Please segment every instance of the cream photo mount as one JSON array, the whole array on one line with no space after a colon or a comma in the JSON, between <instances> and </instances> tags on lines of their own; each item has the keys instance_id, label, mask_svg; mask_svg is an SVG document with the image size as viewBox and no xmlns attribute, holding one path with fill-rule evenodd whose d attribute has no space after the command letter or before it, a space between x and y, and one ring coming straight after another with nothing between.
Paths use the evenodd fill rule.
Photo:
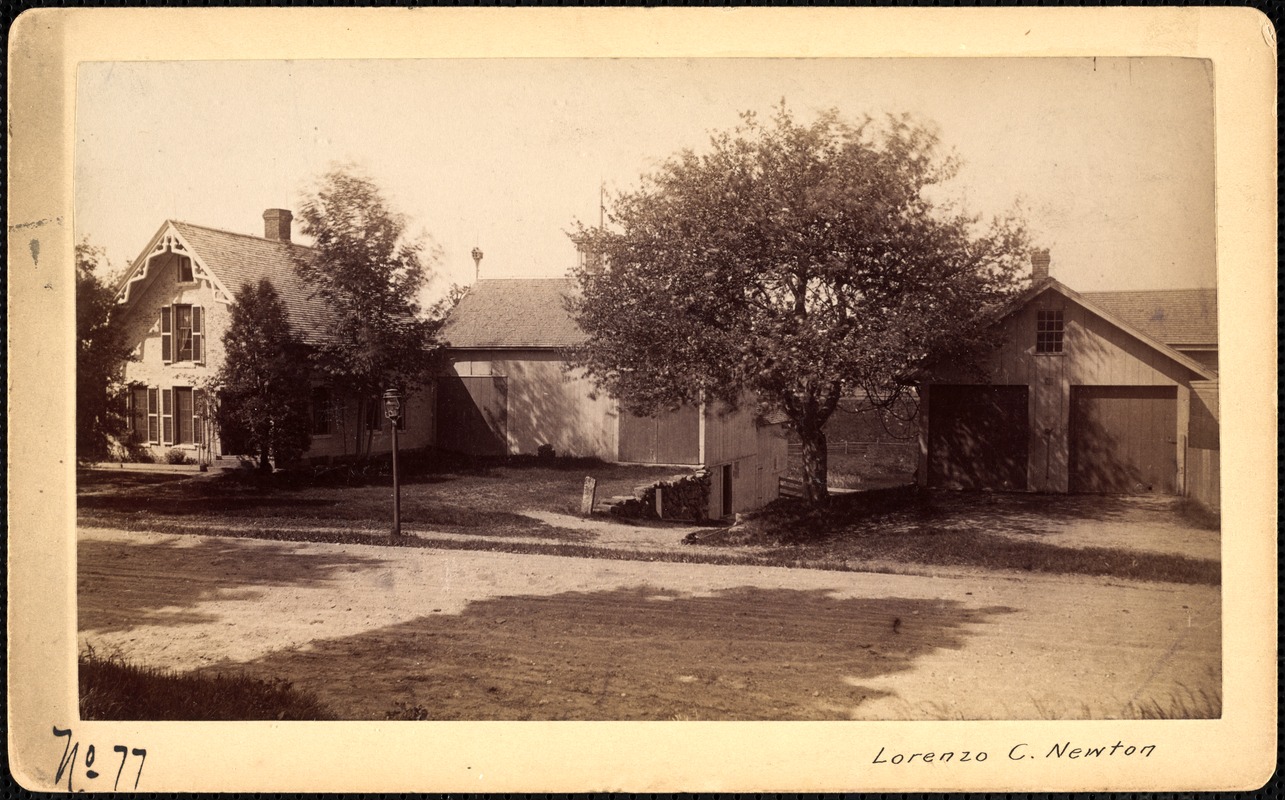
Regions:
<instances>
[{"instance_id":1,"label":"cream photo mount","mask_svg":"<svg viewBox=\"0 0 1285 800\"><path fill-rule=\"evenodd\" d=\"M1163 791L1255 789L1273 775L1276 750L1276 207L1275 30L1263 14L1244 8L1087 9L43 9L23 13L10 29L8 221L9 419L8 748L11 773L28 790L253 791L482 792L647 791ZM559 58L1047 58L1176 57L1208 60L1215 99L1217 274L1221 319L1223 416L1222 717L1211 720L860 722L271 722L209 723L80 721L77 709L74 288L74 191L78 68L90 62L160 61ZM1136 749L1129 757L1069 758L1078 748ZM927 753L971 754L928 762Z\"/></svg>"}]
</instances>

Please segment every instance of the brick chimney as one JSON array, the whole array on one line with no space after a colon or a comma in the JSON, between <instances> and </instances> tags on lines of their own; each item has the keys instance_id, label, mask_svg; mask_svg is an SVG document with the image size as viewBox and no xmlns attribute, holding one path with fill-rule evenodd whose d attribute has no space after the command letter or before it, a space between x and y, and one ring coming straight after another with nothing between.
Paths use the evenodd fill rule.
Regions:
<instances>
[{"instance_id":1,"label":"brick chimney","mask_svg":"<svg viewBox=\"0 0 1285 800\"><path fill-rule=\"evenodd\" d=\"M1032 284L1038 283L1048 278L1051 259L1049 249L1037 249L1032 251L1030 256L1032 268Z\"/></svg>"},{"instance_id":2,"label":"brick chimney","mask_svg":"<svg viewBox=\"0 0 1285 800\"><path fill-rule=\"evenodd\" d=\"M264 237L269 240L291 242L291 226L293 217L291 211L284 209L266 209L263 214L265 229Z\"/></svg>"}]
</instances>

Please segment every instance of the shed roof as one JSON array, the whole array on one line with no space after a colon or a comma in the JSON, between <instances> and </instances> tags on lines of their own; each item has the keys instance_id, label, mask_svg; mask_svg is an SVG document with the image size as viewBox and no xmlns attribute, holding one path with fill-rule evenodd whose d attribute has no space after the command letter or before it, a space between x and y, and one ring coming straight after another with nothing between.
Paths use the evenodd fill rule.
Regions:
<instances>
[{"instance_id":1,"label":"shed roof","mask_svg":"<svg viewBox=\"0 0 1285 800\"><path fill-rule=\"evenodd\" d=\"M270 280L286 308L289 321L296 334L306 341L315 341L324 337L331 316L322 298L311 296L311 290L295 272L294 257L312 258L315 251L303 245L271 240L256 236L231 232L173 220L173 226L192 248L197 256L218 278L229 292L235 293L246 283L254 285L264 278Z\"/></svg>"},{"instance_id":2,"label":"shed roof","mask_svg":"<svg viewBox=\"0 0 1285 800\"><path fill-rule=\"evenodd\" d=\"M1218 340L1216 289L1184 289L1173 290L1082 292L1082 297L1155 339L1171 346L1194 345L1216 345Z\"/></svg>"},{"instance_id":3,"label":"shed roof","mask_svg":"<svg viewBox=\"0 0 1285 800\"><path fill-rule=\"evenodd\" d=\"M450 347L462 349L512 349L573 347L582 344L587 337L567 312L565 301L576 293L576 281L566 278L541 278L537 279L484 279L476 282L450 313L441 336Z\"/></svg>"}]
</instances>

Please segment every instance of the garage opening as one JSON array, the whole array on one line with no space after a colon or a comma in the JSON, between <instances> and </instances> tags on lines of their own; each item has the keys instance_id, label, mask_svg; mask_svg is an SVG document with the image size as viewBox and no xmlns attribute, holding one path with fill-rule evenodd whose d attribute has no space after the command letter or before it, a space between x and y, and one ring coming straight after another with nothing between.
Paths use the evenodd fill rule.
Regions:
<instances>
[{"instance_id":1,"label":"garage opening","mask_svg":"<svg viewBox=\"0 0 1285 800\"><path fill-rule=\"evenodd\" d=\"M499 376L473 376L469 377L442 377L438 379L437 394L437 443L440 448L473 455L490 456L508 455L507 378Z\"/></svg>"},{"instance_id":2,"label":"garage opening","mask_svg":"<svg viewBox=\"0 0 1285 800\"><path fill-rule=\"evenodd\" d=\"M1176 493L1177 475L1176 386L1072 386L1071 392L1070 427L1070 491L1088 493Z\"/></svg>"},{"instance_id":3,"label":"garage opening","mask_svg":"<svg viewBox=\"0 0 1285 800\"><path fill-rule=\"evenodd\" d=\"M1029 387L1022 385L951 385L931 385L929 395L928 480L929 486L958 489L983 489L1017 491L1026 490L1030 430L1028 404Z\"/></svg>"}]
</instances>

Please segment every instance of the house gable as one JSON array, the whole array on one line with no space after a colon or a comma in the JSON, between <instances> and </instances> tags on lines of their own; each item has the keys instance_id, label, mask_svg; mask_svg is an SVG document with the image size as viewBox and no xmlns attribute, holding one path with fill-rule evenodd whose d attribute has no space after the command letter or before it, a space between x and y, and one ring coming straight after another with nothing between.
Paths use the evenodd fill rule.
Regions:
<instances>
[{"instance_id":1,"label":"house gable","mask_svg":"<svg viewBox=\"0 0 1285 800\"><path fill-rule=\"evenodd\" d=\"M271 281L286 308L288 318L295 333L307 342L317 342L326 336L329 314L324 304L295 272L295 258L310 257L314 250L302 245L220 230L178 221L166 221L117 286L117 302L128 307L136 305L138 299L157 278L158 273L175 268L177 259L190 258L194 283L208 286L216 303L230 307L236 291L245 283L253 285L265 277Z\"/></svg>"},{"instance_id":2,"label":"house gable","mask_svg":"<svg viewBox=\"0 0 1285 800\"><path fill-rule=\"evenodd\" d=\"M1050 357L1035 353L1039 311L1061 309L1067 313L1062 322L1065 328L1064 356L1073 356L1068 366L1068 378L1074 383L1124 383L1147 384L1216 379L1216 375L1208 366L1145 333L1052 278L1048 278L1032 287L1013 303L996 324L1004 330L1004 341L991 365L1006 365L1009 370L1034 358ZM1009 382L1026 383L1023 375L1022 379ZM1128 359L1119 358L1127 352Z\"/></svg>"}]
</instances>

